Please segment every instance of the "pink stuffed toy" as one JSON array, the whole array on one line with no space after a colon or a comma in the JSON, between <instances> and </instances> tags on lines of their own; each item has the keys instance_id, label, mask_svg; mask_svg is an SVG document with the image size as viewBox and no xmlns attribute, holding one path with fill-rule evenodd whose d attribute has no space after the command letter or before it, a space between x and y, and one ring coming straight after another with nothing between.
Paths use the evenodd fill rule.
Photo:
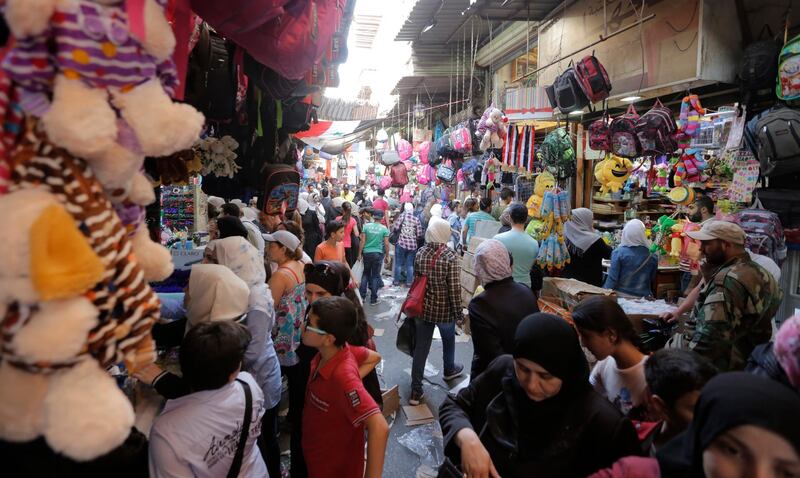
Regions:
<instances>
[{"instance_id":1,"label":"pink stuffed toy","mask_svg":"<svg viewBox=\"0 0 800 478\"><path fill-rule=\"evenodd\" d=\"M476 134L480 139L480 149L484 151L489 148L502 148L505 143L504 139L506 136L506 129L503 112L492 105L484 111L476 130Z\"/></svg>"}]
</instances>

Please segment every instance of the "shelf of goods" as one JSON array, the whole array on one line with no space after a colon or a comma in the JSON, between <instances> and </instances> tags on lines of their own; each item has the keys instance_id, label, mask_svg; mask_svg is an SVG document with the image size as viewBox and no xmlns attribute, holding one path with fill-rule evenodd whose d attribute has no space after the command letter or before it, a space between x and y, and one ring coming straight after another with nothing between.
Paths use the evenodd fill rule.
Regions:
<instances>
[{"instance_id":1,"label":"shelf of goods","mask_svg":"<svg viewBox=\"0 0 800 478\"><path fill-rule=\"evenodd\" d=\"M194 232L195 226L195 186L191 185L185 186L165 186L161 188L161 227L175 230L184 230L190 233Z\"/></svg>"}]
</instances>

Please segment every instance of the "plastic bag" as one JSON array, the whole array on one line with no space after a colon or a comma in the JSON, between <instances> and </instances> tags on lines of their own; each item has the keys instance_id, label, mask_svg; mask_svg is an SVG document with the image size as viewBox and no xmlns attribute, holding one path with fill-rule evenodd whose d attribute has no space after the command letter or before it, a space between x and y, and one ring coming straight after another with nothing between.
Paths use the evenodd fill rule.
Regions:
<instances>
[{"instance_id":1,"label":"plastic bag","mask_svg":"<svg viewBox=\"0 0 800 478\"><path fill-rule=\"evenodd\" d=\"M360 284L364 270L363 260L358 260L353 264L352 269L353 275L356 280L356 284Z\"/></svg>"},{"instance_id":2,"label":"plastic bag","mask_svg":"<svg viewBox=\"0 0 800 478\"><path fill-rule=\"evenodd\" d=\"M416 427L398 438L399 443L420 457L420 466L417 468L415 476L419 478L435 477L438 476L438 469L444 461L444 456L443 433L437 420L431 423Z\"/></svg>"}]
</instances>

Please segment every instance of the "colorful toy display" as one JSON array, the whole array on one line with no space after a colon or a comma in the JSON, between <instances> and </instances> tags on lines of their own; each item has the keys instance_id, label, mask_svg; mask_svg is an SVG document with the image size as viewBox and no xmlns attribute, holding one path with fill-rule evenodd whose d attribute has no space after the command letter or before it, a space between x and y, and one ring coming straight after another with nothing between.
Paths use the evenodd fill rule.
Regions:
<instances>
[{"instance_id":1,"label":"colorful toy display","mask_svg":"<svg viewBox=\"0 0 800 478\"><path fill-rule=\"evenodd\" d=\"M542 202L546 192L555 188L556 184L554 176L550 172L544 171L535 178L533 193L528 200L526 205L528 209L528 216L537 219L541 219L541 210Z\"/></svg>"},{"instance_id":2,"label":"colorful toy display","mask_svg":"<svg viewBox=\"0 0 800 478\"><path fill-rule=\"evenodd\" d=\"M595 177L601 184L600 193L615 193L620 191L628 178L629 178L633 169L633 163L628 159L613 155L608 155L605 159L597 163L594 170Z\"/></svg>"},{"instance_id":3,"label":"colorful toy display","mask_svg":"<svg viewBox=\"0 0 800 478\"><path fill-rule=\"evenodd\" d=\"M540 215L544 223L541 233L542 240L536 261L540 267L549 271L563 268L570 260L569 252L564 240L563 224L569 218L570 210L570 200L568 192L554 189L545 192L541 207Z\"/></svg>"}]
</instances>

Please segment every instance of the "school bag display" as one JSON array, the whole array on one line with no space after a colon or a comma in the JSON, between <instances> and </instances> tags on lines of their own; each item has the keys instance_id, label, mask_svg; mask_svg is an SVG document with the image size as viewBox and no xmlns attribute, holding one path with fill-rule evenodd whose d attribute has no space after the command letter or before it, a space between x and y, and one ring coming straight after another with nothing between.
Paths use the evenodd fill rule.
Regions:
<instances>
[{"instance_id":1,"label":"school bag display","mask_svg":"<svg viewBox=\"0 0 800 478\"><path fill-rule=\"evenodd\" d=\"M798 35L788 41L781 50L778 60L778 69L776 89L776 95L782 100L786 101L791 100L800 99L800 35Z\"/></svg>"},{"instance_id":2,"label":"school bag display","mask_svg":"<svg viewBox=\"0 0 800 478\"><path fill-rule=\"evenodd\" d=\"M571 67L557 77L553 85L556 99L558 106L562 113L565 113L576 110L580 110L590 103L580 86L573 67Z\"/></svg>"},{"instance_id":3,"label":"school bag display","mask_svg":"<svg viewBox=\"0 0 800 478\"><path fill-rule=\"evenodd\" d=\"M456 177L456 172L454 168L449 164L441 164L437 169L436 178L440 180L445 183L449 184L454 182Z\"/></svg>"},{"instance_id":4,"label":"school bag display","mask_svg":"<svg viewBox=\"0 0 800 478\"><path fill-rule=\"evenodd\" d=\"M573 176L575 169L575 152L570 135L564 128L559 127L546 136L539 150L539 154L541 162L554 177L558 179L562 179Z\"/></svg>"},{"instance_id":5,"label":"school bag display","mask_svg":"<svg viewBox=\"0 0 800 478\"><path fill-rule=\"evenodd\" d=\"M211 30L206 23L202 23L199 28L199 39L189 58L187 68L186 91L185 98L187 103L195 107L205 115L208 120L217 121L230 121L235 115L235 103L238 84L231 53L231 46L222 36Z\"/></svg>"},{"instance_id":6,"label":"school bag display","mask_svg":"<svg viewBox=\"0 0 800 478\"><path fill-rule=\"evenodd\" d=\"M787 249L782 224L777 214L771 211L763 209L745 209L736 214L737 222L746 234L746 240L745 247L752 252L769 257L780 266L787 256Z\"/></svg>"},{"instance_id":7,"label":"school bag display","mask_svg":"<svg viewBox=\"0 0 800 478\"><path fill-rule=\"evenodd\" d=\"M636 125L639 117L632 103L625 114L613 119L610 126L612 151L615 155L626 158L634 158L640 156L642 152L641 144L636 131Z\"/></svg>"},{"instance_id":8,"label":"school bag display","mask_svg":"<svg viewBox=\"0 0 800 478\"><path fill-rule=\"evenodd\" d=\"M399 162L390 166L390 176L392 181L391 186L394 187L401 187L405 186L408 182L408 170L404 164Z\"/></svg>"},{"instance_id":9,"label":"school bag display","mask_svg":"<svg viewBox=\"0 0 800 478\"><path fill-rule=\"evenodd\" d=\"M738 67L737 78L742 89L747 92L752 92L772 87L778 72L778 59L781 48L780 44L773 39L763 39L749 44L744 50Z\"/></svg>"},{"instance_id":10,"label":"school bag display","mask_svg":"<svg viewBox=\"0 0 800 478\"><path fill-rule=\"evenodd\" d=\"M400 156L397 151L391 150L381 152L380 156L380 160L383 165L387 166L391 166L400 162Z\"/></svg>"},{"instance_id":11,"label":"school bag display","mask_svg":"<svg viewBox=\"0 0 800 478\"><path fill-rule=\"evenodd\" d=\"M800 112L794 108L783 107L774 109L758 120L755 130L756 148L756 155L760 162L761 174L766 176L800 172Z\"/></svg>"},{"instance_id":12,"label":"school bag display","mask_svg":"<svg viewBox=\"0 0 800 478\"><path fill-rule=\"evenodd\" d=\"M670 154L678 148L674 138L677 127L671 110L663 105L658 98L653 107L638 119L635 126L636 132L641 145L642 154Z\"/></svg>"},{"instance_id":13,"label":"school bag display","mask_svg":"<svg viewBox=\"0 0 800 478\"><path fill-rule=\"evenodd\" d=\"M291 166L283 164L266 164L267 176L265 190L265 199L263 211L267 214L291 213L296 209L299 196L300 182L300 173Z\"/></svg>"},{"instance_id":14,"label":"school bag display","mask_svg":"<svg viewBox=\"0 0 800 478\"><path fill-rule=\"evenodd\" d=\"M608 115L605 112L604 115L599 119L592 122L588 129L589 135L589 145L592 150L610 152L611 148L610 119Z\"/></svg>"},{"instance_id":15,"label":"school bag display","mask_svg":"<svg viewBox=\"0 0 800 478\"><path fill-rule=\"evenodd\" d=\"M596 57L592 54L585 57L575 65L574 72L581 89L591 103L602 101L609 97L612 87L606 70Z\"/></svg>"},{"instance_id":16,"label":"school bag display","mask_svg":"<svg viewBox=\"0 0 800 478\"><path fill-rule=\"evenodd\" d=\"M404 139L399 139L397 146L397 150L399 157L401 161L407 160L413 155L413 150L412 146L408 141Z\"/></svg>"}]
</instances>

